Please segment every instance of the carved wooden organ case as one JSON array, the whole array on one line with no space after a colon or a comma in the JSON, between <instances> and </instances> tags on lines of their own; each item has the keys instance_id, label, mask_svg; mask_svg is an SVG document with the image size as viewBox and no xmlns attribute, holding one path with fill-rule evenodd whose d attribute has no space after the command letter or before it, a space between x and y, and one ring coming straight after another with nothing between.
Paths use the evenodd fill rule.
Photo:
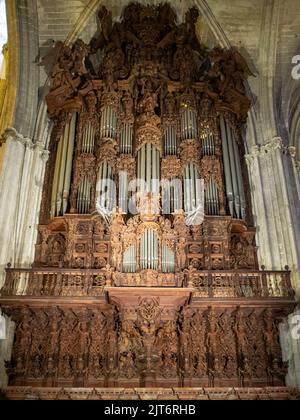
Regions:
<instances>
[{"instance_id":1,"label":"carved wooden organ case","mask_svg":"<svg viewBox=\"0 0 300 420\"><path fill-rule=\"evenodd\" d=\"M11 367L11 383L45 386L231 386L283 384L286 368L282 362L277 330L282 306L270 304L271 287L276 288L277 282L262 283L263 274L259 274L242 135L250 104L246 95L245 82L251 71L237 50L206 49L196 36L195 25L199 15L196 9L189 10L182 23L178 24L176 14L167 3L155 7L131 4L125 8L120 22L113 23L111 12L104 7L98 12L102 30L88 45L79 39L71 46L56 44L50 92L47 96L48 111L53 123L49 160L46 171L34 269L36 273L26 292L32 296L64 297L65 305L58 301L20 308L14 316L17 322L16 344ZM265 297L266 305L254 303Z\"/></svg>"}]
</instances>

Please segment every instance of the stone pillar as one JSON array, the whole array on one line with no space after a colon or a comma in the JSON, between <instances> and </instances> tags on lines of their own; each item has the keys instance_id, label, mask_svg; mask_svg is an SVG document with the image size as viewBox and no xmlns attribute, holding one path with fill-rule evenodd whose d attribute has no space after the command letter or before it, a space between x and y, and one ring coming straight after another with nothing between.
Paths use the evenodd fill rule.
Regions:
<instances>
[{"instance_id":1,"label":"stone pillar","mask_svg":"<svg viewBox=\"0 0 300 420\"><path fill-rule=\"evenodd\" d=\"M295 206L299 200L296 196L292 202L293 195L297 195L297 191L289 191L293 184L285 168L291 169L288 165L293 165L292 169L297 177L296 181L299 193L300 189L299 179L296 166L292 160L291 150L283 145L281 139L276 137L270 142L260 147L254 146L251 151L246 157L249 173L257 236L259 263L269 269L282 270L287 264L292 271L292 283L298 299L300 295L300 249L298 244L299 238L297 237L299 228L294 216L294 212L298 211ZM289 369L286 382L290 386L300 386L300 327L298 328L299 338L295 338L295 325L295 316L300 315L299 309L281 324L280 329L281 346L284 360L289 362Z\"/></svg>"},{"instance_id":2,"label":"stone pillar","mask_svg":"<svg viewBox=\"0 0 300 420\"><path fill-rule=\"evenodd\" d=\"M1 198L0 207L0 229L1 233L0 242L0 289L3 284L6 264L10 262L13 266L26 267L30 266L34 256L34 244L36 237L39 209L41 197L45 163L47 159L48 152L44 150L44 146L40 143L33 143L31 139L24 137L13 129L8 129L5 134L6 138L6 151L4 159L4 163L0 181L0 194Z\"/></svg>"},{"instance_id":3,"label":"stone pillar","mask_svg":"<svg viewBox=\"0 0 300 420\"><path fill-rule=\"evenodd\" d=\"M260 264L271 270L283 270L287 264L292 271L292 279L295 290L300 293L299 263L300 257L300 252L297 245L297 230L294 225L292 215L293 209L290 203L288 187L284 166L284 147L280 138L276 137L268 143L260 147L257 146L253 147L251 153L245 156L249 170L254 215L257 232L258 254Z\"/></svg>"},{"instance_id":4,"label":"stone pillar","mask_svg":"<svg viewBox=\"0 0 300 420\"><path fill-rule=\"evenodd\" d=\"M289 371L286 380L286 385L300 387L300 306L298 306L294 313L289 316L280 326L280 334L281 344L283 355L283 360L288 361L289 365Z\"/></svg>"},{"instance_id":5,"label":"stone pillar","mask_svg":"<svg viewBox=\"0 0 300 420\"><path fill-rule=\"evenodd\" d=\"M2 387L7 386L8 382L8 378L6 372L5 365L5 361L9 361L10 359L13 345L15 324L11 321L5 315L6 331L6 338L2 340L0 338L0 387Z\"/></svg>"}]
</instances>

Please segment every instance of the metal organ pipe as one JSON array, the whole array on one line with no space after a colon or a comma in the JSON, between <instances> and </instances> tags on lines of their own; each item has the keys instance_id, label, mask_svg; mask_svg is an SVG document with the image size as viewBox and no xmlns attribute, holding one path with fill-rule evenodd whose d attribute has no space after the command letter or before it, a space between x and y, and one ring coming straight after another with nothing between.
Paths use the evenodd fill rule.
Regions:
<instances>
[{"instance_id":1,"label":"metal organ pipe","mask_svg":"<svg viewBox=\"0 0 300 420\"><path fill-rule=\"evenodd\" d=\"M233 142L232 131L230 126L227 121L226 124L226 128L228 143L229 155L231 171L232 178L233 192L233 198L234 204L235 216L239 218L240 216L240 201L238 185L237 177L238 177L237 173L235 157Z\"/></svg>"},{"instance_id":2,"label":"metal organ pipe","mask_svg":"<svg viewBox=\"0 0 300 420\"><path fill-rule=\"evenodd\" d=\"M82 142L81 151L83 153L94 153L95 132L95 130L91 123L89 122L85 128L83 132Z\"/></svg>"},{"instance_id":3,"label":"metal organ pipe","mask_svg":"<svg viewBox=\"0 0 300 420\"><path fill-rule=\"evenodd\" d=\"M66 125L62 136L59 142L57 150L56 161L53 179L53 183L51 205L51 216L54 217L63 215L67 211L70 189L72 166L73 154L75 141L77 113L73 113L70 121Z\"/></svg>"},{"instance_id":4,"label":"metal organ pipe","mask_svg":"<svg viewBox=\"0 0 300 420\"><path fill-rule=\"evenodd\" d=\"M152 269L156 270L158 267L159 258L158 249L158 239L155 231L151 229L146 229L143 234L140 241L140 268L143 270L148 269Z\"/></svg>"},{"instance_id":5,"label":"metal organ pipe","mask_svg":"<svg viewBox=\"0 0 300 420\"><path fill-rule=\"evenodd\" d=\"M219 204L218 191L215 183L213 180L209 180L209 181L206 186L205 196L206 206L206 213L209 215L219 215Z\"/></svg>"},{"instance_id":6,"label":"metal organ pipe","mask_svg":"<svg viewBox=\"0 0 300 420\"><path fill-rule=\"evenodd\" d=\"M115 110L111 107L104 107L102 110L100 122L100 134L102 138L115 138L116 134L117 123L117 119Z\"/></svg>"},{"instance_id":7,"label":"metal organ pipe","mask_svg":"<svg viewBox=\"0 0 300 420\"><path fill-rule=\"evenodd\" d=\"M186 212L192 211L194 207L198 206L200 198L201 198L200 192L200 185L199 181L200 179L199 172L196 166L192 162L185 167L184 174L184 207Z\"/></svg>"},{"instance_id":8,"label":"metal organ pipe","mask_svg":"<svg viewBox=\"0 0 300 420\"><path fill-rule=\"evenodd\" d=\"M147 144L146 147L146 178L147 188L147 192L150 192L151 190L151 166L152 161L151 150L151 144Z\"/></svg>"},{"instance_id":9,"label":"metal organ pipe","mask_svg":"<svg viewBox=\"0 0 300 420\"><path fill-rule=\"evenodd\" d=\"M162 272L165 273L174 273L175 271L175 255L173 251L169 249L165 244L162 248Z\"/></svg>"},{"instance_id":10,"label":"metal organ pipe","mask_svg":"<svg viewBox=\"0 0 300 420\"><path fill-rule=\"evenodd\" d=\"M224 167L227 198L228 202L230 215L233 216L234 214L234 205L233 200L234 202L233 193L232 178L231 171L229 154L227 134L226 129L225 122L223 116L220 116L220 126L222 142L223 156Z\"/></svg>"},{"instance_id":11,"label":"metal organ pipe","mask_svg":"<svg viewBox=\"0 0 300 420\"><path fill-rule=\"evenodd\" d=\"M66 165L64 177L63 198L63 214L65 214L67 210L71 183L71 179L72 167L74 147L76 131L76 121L77 117L76 113L73 113L69 126L69 130L67 142L66 153Z\"/></svg>"},{"instance_id":12,"label":"metal organ pipe","mask_svg":"<svg viewBox=\"0 0 300 420\"><path fill-rule=\"evenodd\" d=\"M246 215L246 205L245 194L244 189L242 172L240 158L238 148L238 146L236 141L233 137L233 144L235 160L237 173L238 188L239 192L240 202L240 214L239 216L243 219L245 219Z\"/></svg>"},{"instance_id":13,"label":"metal organ pipe","mask_svg":"<svg viewBox=\"0 0 300 420\"><path fill-rule=\"evenodd\" d=\"M188 109L187 109L182 113L181 118L181 129L183 141L185 139L195 139L197 135L197 117L195 111Z\"/></svg>"},{"instance_id":14,"label":"metal organ pipe","mask_svg":"<svg viewBox=\"0 0 300 420\"><path fill-rule=\"evenodd\" d=\"M160 153L154 146L150 144L145 144L138 152L137 166L138 178L146 183L148 193L149 192L154 192L159 193L160 168Z\"/></svg>"},{"instance_id":15,"label":"metal organ pipe","mask_svg":"<svg viewBox=\"0 0 300 420\"><path fill-rule=\"evenodd\" d=\"M126 273L135 273L136 271L136 249L135 245L132 245L124 252L123 257L123 271Z\"/></svg>"},{"instance_id":16,"label":"metal organ pipe","mask_svg":"<svg viewBox=\"0 0 300 420\"><path fill-rule=\"evenodd\" d=\"M177 151L177 145L176 134L176 130L174 126L168 126L165 131L164 141L165 147L165 155L176 155Z\"/></svg>"},{"instance_id":17,"label":"metal organ pipe","mask_svg":"<svg viewBox=\"0 0 300 420\"><path fill-rule=\"evenodd\" d=\"M221 116L220 119L220 123L222 142L226 187L227 197L229 204L230 215L239 218L245 218L245 209L246 205L245 200L245 196L242 173L238 148L233 131L228 122Z\"/></svg>"},{"instance_id":18,"label":"metal organ pipe","mask_svg":"<svg viewBox=\"0 0 300 420\"><path fill-rule=\"evenodd\" d=\"M111 185L107 185L106 180L113 180L113 171L111 165L109 165L107 161L105 161L100 164L98 175L98 179L99 191L97 191L97 196L101 195L100 202L101 206L111 211L113 207L114 203L114 191Z\"/></svg>"},{"instance_id":19,"label":"metal organ pipe","mask_svg":"<svg viewBox=\"0 0 300 420\"><path fill-rule=\"evenodd\" d=\"M123 154L132 154L133 142L133 130L132 125L126 123L121 131L120 140L120 153Z\"/></svg>"},{"instance_id":20,"label":"metal organ pipe","mask_svg":"<svg viewBox=\"0 0 300 420\"><path fill-rule=\"evenodd\" d=\"M208 129L205 129L205 130L202 136L202 146L203 156L212 156L215 154L214 139L213 133Z\"/></svg>"}]
</instances>

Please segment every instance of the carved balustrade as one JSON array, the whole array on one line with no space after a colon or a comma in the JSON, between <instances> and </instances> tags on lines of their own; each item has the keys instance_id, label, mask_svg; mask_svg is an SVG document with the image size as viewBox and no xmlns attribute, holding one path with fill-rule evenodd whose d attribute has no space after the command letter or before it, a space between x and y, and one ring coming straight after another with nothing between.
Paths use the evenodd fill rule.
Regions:
<instances>
[{"instance_id":1,"label":"carved balustrade","mask_svg":"<svg viewBox=\"0 0 300 420\"><path fill-rule=\"evenodd\" d=\"M141 273L127 274L110 272L106 270L78 269L57 269L44 268L24 269L8 269L6 271L6 280L1 292L1 297L10 296L99 296L103 295L105 286L128 287L171 287L175 288L188 287L193 289L194 298L253 298L258 299L279 298L294 299L294 293L291 283L289 271L243 271L239 270L221 271L208 270L191 272L187 270L185 274L180 273L172 274L163 274L150 270L146 270Z\"/></svg>"}]
</instances>

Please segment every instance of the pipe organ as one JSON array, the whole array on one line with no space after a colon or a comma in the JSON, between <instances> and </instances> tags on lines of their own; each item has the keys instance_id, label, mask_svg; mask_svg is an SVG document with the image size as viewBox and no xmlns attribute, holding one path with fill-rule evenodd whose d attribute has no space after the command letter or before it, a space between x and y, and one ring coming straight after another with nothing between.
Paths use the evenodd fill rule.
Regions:
<instances>
[{"instance_id":1,"label":"pipe organ","mask_svg":"<svg viewBox=\"0 0 300 420\"><path fill-rule=\"evenodd\" d=\"M272 274L258 269L255 239L244 154L242 131L250 105L243 82L250 73L244 58L235 49L203 48L197 37L195 27L199 13L196 7L188 11L181 24L177 25L176 14L169 3L152 6L134 3L126 6L120 22L113 24L110 13L103 5L99 11L100 27L105 29L87 45L79 39L71 46L61 45L53 71L51 88L47 98L49 116L53 121L49 160L46 171L35 262L28 276L32 276L17 306L25 305L15 317L17 325L15 347L10 368L10 383L22 386L73 387L209 387L238 387L283 385L284 368L278 347L277 327L281 309L291 308L288 273ZM8 284L4 290L13 290Z\"/></svg>"}]
</instances>

